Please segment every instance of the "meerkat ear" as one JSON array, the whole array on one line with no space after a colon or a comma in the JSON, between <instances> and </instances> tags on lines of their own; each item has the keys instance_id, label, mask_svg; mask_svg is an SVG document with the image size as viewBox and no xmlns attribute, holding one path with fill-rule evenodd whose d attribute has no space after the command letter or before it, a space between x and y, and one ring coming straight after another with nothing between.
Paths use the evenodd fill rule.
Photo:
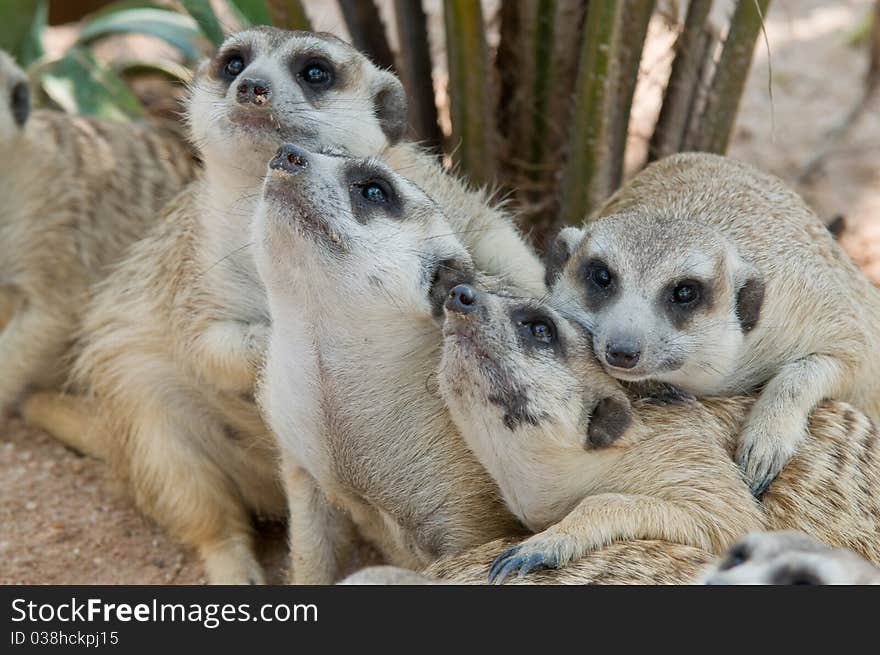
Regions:
<instances>
[{"instance_id":1,"label":"meerkat ear","mask_svg":"<svg viewBox=\"0 0 880 655\"><path fill-rule=\"evenodd\" d=\"M584 447L587 450L603 448L609 446L625 433L632 420L632 408L630 402L624 395L619 396L609 396L599 401L591 415Z\"/></svg>"},{"instance_id":2,"label":"meerkat ear","mask_svg":"<svg viewBox=\"0 0 880 655\"><path fill-rule=\"evenodd\" d=\"M765 284L762 273L754 266L739 259L737 266L736 276L736 297L735 312L743 333L748 333L755 327L760 317L765 293Z\"/></svg>"},{"instance_id":3,"label":"meerkat ear","mask_svg":"<svg viewBox=\"0 0 880 655\"><path fill-rule=\"evenodd\" d=\"M566 227L561 230L548 249L544 259L545 263L545 283L549 289L561 275L562 270L576 248L586 235L586 230L573 227Z\"/></svg>"},{"instance_id":4,"label":"meerkat ear","mask_svg":"<svg viewBox=\"0 0 880 655\"><path fill-rule=\"evenodd\" d=\"M29 116L30 112L30 90L26 81L20 81L12 87L10 98L10 105L13 117L19 128L23 127Z\"/></svg>"},{"instance_id":5,"label":"meerkat ear","mask_svg":"<svg viewBox=\"0 0 880 655\"><path fill-rule=\"evenodd\" d=\"M399 141L404 137L408 127L407 98L402 83L395 75L386 71L377 71L373 86L373 99L376 116L389 142L393 144Z\"/></svg>"},{"instance_id":6,"label":"meerkat ear","mask_svg":"<svg viewBox=\"0 0 880 655\"><path fill-rule=\"evenodd\" d=\"M759 319L764 297L765 287L763 279L759 277L748 278L739 289L737 293L736 306L736 313L740 323L741 328L745 334L749 332L756 326Z\"/></svg>"}]
</instances>

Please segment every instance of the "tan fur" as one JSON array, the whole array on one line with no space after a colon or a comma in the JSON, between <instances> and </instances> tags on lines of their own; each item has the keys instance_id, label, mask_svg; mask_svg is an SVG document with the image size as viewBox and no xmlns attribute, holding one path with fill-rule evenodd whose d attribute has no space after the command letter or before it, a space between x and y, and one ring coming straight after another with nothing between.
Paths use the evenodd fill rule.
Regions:
<instances>
[{"instance_id":1,"label":"tan fur","mask_svg":"<svg viewBox=\"0 0 880 655\"><path fill-rule=\"evenodd\" d=\"M759 493L792 455L805 436L808 413L825 397L849 401L876 420L880 414L880 294L845 254L812 211L777 179L742 163L710 154L686 154L669 157L647 168L606 204L578 241L567 234L574 250L552 292L555 304L594 332L597 355L603 362L607 339L620 337L640 343L641 358L630 370L605 368L623 380L653 380L674 384L698 396L743 393L765 385L744 429L737 457L755 491ZM689 277L702 280L707 301L681 317L681 325L675 324L663 285ZM611 296L593 293L585 266L598 259L611 268L617 283ZM749 295L763 290L763 301L753 323L744 322L739 301L757 310Z\"/></svg>"},{"instance_id":2,"label":"tan fur","mask_svg":"<svg viewBox=\"0 0 880 655\"><path fill-rule=\"evenodd\" d=\"M143 235L156 220L159 208L194 176L196 165L189 148L171 134L148 126L88 119L47 111L33 111L21 127L11 118L10 94L15 85L24 82L24 75L5 53L0 52L0 227L0 409L0 414L10 409L28 388L58 388L69 370L69 350L92 285L106 276L127 245Z\"/></svg>"},{"instance_id":3,"label":"tan fur","mask_svg":"<svg viewBox=\"0 0 880 655\"><path fill-rule=\"evenodd\" d=\"M754 401L747 398L718 399L666 405L652 400L635 401L628 426L609 447L595 449L587 440L591 424L608 420L603 400L616 397L607 378L593 359L589 337L550 308L536 301L504 298L480 291L465 313L447 300L446 338L440 386L464 438L496 480L509 507L537 534L499 561L498 576L543 565L560 566L618 540L657 539L691 545L719 555L745 532L762 529L799 529L835 545L847 547L874 561L880 561L880 446L874 424L844 403L829 403L814 411L807 439L758 504L750 494L732 460L739 430ZM524 320L555 325L553 344L537 345L516 323ZM625 410L622 404L611 419L618 426Z\"/></svg>"},{"instance_id":4,"label":"tan fur","mask_svg":"<svg viewBox=\"0 0 880 655\"><path fill-rule=\"evenodd\" d=\"M688 584L715 558L711 554L691 546L654 540L634 540L618 542L590 553L563 568L534 570L528 576L508 578L508 584L584 584L607 585ZM486 570L499 553L516 544L508 540L497 540L468 551L439 560L425 569L425 575L460 584L486 584Z\"/></svg>"},{"instance_id":5,"label":"tan fur","mask_svg":"<svg viewBox=\"0 0 880 655\"><path fill-rule=\"evenodd\" d=\"M388 562L414 569L442 556L518 531L515 520L505 510L490 479L462 443L431 380L439 360L440 334L435 318L446 290L456 277L472 275L473 262L441 211L420 189L378 161L328 157L286 146L272 164L255 225L258 269L268 291L273 331L259 398L281 446L285 477L298 491L291 494L291 537L296 561L294 581L330 583L337 578L341 563L334 556L340 522L350 521L380 548ZM368 205L358 193L371 181L381 180L395 201ZM290 391L298 385L303 390L294 396ZM345 511L328 512L327 504ZM286 161L302 162L286 169Z\"/></svg>"},{"instance_id":6,"label":"tan fur","mask_svg":"<svg viewBox=\"0 0 880 655\"><path fill-rule=\"evenodd\" d=\"M749 534L732 547L726 555L704 571L699 580L702 584L725 585L759 584L784 585L880 585L880 569L851 551L841 548L832 548L800 532L783 531Z\"/></svg>"},{"instance_id":7,"label":"tan fur","mask_svg":"<svg viewBox=\"0 0 880 655\"><path fill-rule=\"evenodd\" d=\"M707 552L688 546L666 542L645 540L615 543L589 554L561 569L547 569L535 571L528 576L509 579L509 584L612 585L685 584L691 582L715 558ZM469 550L442 558L418 573L393 567L371 567L353 574L344 580L341 584L400 585L433 584L485 584L487 569L497 554L515 543L509 540L497 540Z\"/></svg>"},{"instance_id":8,"label":"tan fur","mask_svg":"<svg viewBox=\"0 0 880 655\"><path fill-rule=\"evenodd\" d=\"M188 110L193 137L205 160L205 175L168 206L162 226L138 244L89 308L76 377L78 388L92 393L100 402L103 423L87 436L96 451L109 434L116 435L108 456L129 479L139 506L175 536L200 549L212 582L258 582L263 579L250 545L250 512L282 516L285 509L274 444L252 400L255 376L261 365L270 325L265 294L254 267L249 226L268 161L284 139L318 149L347 150L359 155L382 153L405 126L405 100L400 82L332 35L285 31L261 27L233 35L197 73ZM387 153L453 205L460 224L449 227L477 243L507 234L505 244L533 264L508 271L522 289L541 288L540 266L503 212L485 207L485 197L449 175L441 175L435 160L411 146L393 146ZM323 59L336 73L331 89L315 92L302 80L300 68L313 59ZM310 506L316 495L295 472L282 477L293 502ZM63 433L70 417L64 398L57 399L65 411L53 415L48 402L42 402L40 423ZM249 78L272 91L258 102L238 101L238 91ZM241 56L245 67L233 81L223 73L232 56ZM509 266L507 259L488 252L487 261ZM286 392L293 396L306 390L302 379ZM301 559L296 544L292 556L296 565ZM312 538L308 529L293 540Z\"/></svg>"}]
</instances>

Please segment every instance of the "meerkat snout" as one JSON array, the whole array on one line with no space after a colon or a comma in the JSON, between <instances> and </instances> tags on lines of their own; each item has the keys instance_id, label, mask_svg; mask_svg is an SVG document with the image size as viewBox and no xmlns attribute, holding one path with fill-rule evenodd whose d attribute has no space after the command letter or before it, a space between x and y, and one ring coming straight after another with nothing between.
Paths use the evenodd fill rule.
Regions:
<instances>
[{"instance_id":1,"label":"meerkat snout","mask_svg":"<svg viewBox=\"0 0 880 655\"><path fill-rule=\"evenodd\" d=\"M304 150L292 144L284 144L278 150L269 164L270 170L280 170L295 174L308 166L308 153Z\"/></svg>"},{"instance_id":2,"label":"meerkat snout","mask_svg":"<svg viewBox=\"0 0 880 655\"><path fill-rule=\"evenodd\" d=\"M606 346L605 357L607 364L615 368L628 369L633 368L639 361L641 354L641 348L637 339L628 336L610 340Z\"/></svg>"},{"instance_id":3,"label":"meerkat snout","mask_svg":"<svg viewBox=\"0 0 880 655\"><path fill-rule=\"evenodd\" d=\"M445 308L452 312L460 314L469 314L478 308L478 297L476 291L468 285L464 284L459 284L450 291L445 304Z\"/></svg>"},{"instance_id":4,"label":"meerkat snout","mask_svg":"<svg viewBox=\"0 0 880 655\"><path fill-rule=\"evenodd\" d=\"M29 88L26 81L20 81L12 87L10 95L10 106L11 112L16 124L21 127L25 124L30 112L30 95Z\"/></svg>"},{"instance_id":5,"label":"meerkat snout","mask_svg":"<svg viewBox=\"0 0 880 655\"><path fill-rule=\"evenodd\" d=\"M258 78L253 78L249 77L241 80L238 84L236 90L236 99L239 104L251 104L259 107L267 105L271 97L271 87L268 81Z\"/></svg>"}]
</instances>

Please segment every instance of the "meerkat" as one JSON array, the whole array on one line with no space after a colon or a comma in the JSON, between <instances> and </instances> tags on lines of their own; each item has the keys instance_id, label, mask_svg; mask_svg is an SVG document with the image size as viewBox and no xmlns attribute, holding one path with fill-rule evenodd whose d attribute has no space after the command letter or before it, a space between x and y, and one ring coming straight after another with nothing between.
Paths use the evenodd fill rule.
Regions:
<instances>
[{"instance_id":1,"label":"meerkat","mask_svg":"<svg viewBox=\"0 0 880 655\"><path fill-rule=\"evenodd\" d=\"M25 391L34 388L59 388L69 368L69 351L91 285L103 278L128 244L141 237L156 220L159 208L192 179L198 166L188 146L170 133L144 125L97 120L44 110L30 111L28 79L8 54L0 51L0 206L0 369L0 415L11 411Z\"/></svg>"},{"instance_id":2,"label":"meerkat","mask_svg":"<svg viewBox=\"0 0 880 655\"><path fill-rule=\"evenodd\" d=\"M284 516L285 502L275 463L277 448L252 399L256 373L262 363L269 332L269 309L253 259L249 227L268 162L285 138L312 148L382 156L417 179L449 207L457 222L448 231L460 234L485 266L520 289L543 290L543 268L502 209L490 207L484 192L469 190L463 182L443 172L433 158L411 144L398 143L406 128L406 98L399 80L332 35L259 27L229 37L213 58L197 70L188 109L191 134L205 161L205 174L168 208L162 227L138 244L89 307L74 376L75 388L89 390L96 405L78 398L47 395L33 396L23 407L27 419L88 453L106 452L128 479L141 509L202 555L211 582L260 582L264 579L251 547L250 513ZM92 419L83 409L100 408L100 428L88 429ZM503 244L496 252L487 243Z\"/></svg>"},{"instance_id":3,"label":"meerkat","mask_svg":"<svg viewBox=\"0 0 880 655\"><path fill-rule=\"evenodd\" d=\"M758 503L742 480L733 458L740 426L755 401L746 397L667 404L644 398L630 403L592 356L592 335L575 322L567 320L544 301L492 294L463 283L453 289L445 302L444 349L439 376L440 390L465 441L497 482L508 507L535 535L500 555L489 575L500 582L516 570L523 574L536 567L558 567L617 540L657 539L694 546L719 555L745 533L766 528L803 530L832 544L849 548L874 561L880 561L880 444L874 423L845 403L830 403L814 411L808 422L808 437Z\"/></svg>"},{"instance_id":4,"label":"meerkat","mask_svg":"<svg viewBox=\"0 0 880 655\"><path fill-rule=\"evenodd\" d=\"M753 584L778 585L880 585L880 568L849 550L841 548L833 548L801 532L791 531L778 531L748 534L733 546L725 556L707 568L700 577L699 583L710 585L734 585Z\"/></svg>"},{"instance_id":5,"label":"meerkat","mask_svg":"<svg viewBox=\"0 0 880 655\"><path fill-rule=\"evenodd\" d=\"M876 420L880 415L880 294L855 266L812 211L779 180L735 160L707 154L681 154L661 160L638 175L600 210L596 219L581 229L569 228L560 233L548 267L554 305L593 333L595 354L607 372L621 381L664 383L697 396L761 392L743 429L736 457L754 493L758 496L796 451L806 435L807 415L822 400L830 397L850 402Z\"/></svg>"},{"instance_id":6,"label":"meerkat","mask_svg":"<svg viewBox=\"0 0 880 655\"><path fill-rule=\"evenodd\" d=\"M464 445L432 383L440 355L441 338L438 320L448 288L477 274L470 254L454 233L439 206L418 187L376 159L359 160L313 153L285 144L271 163L254 226L257 267L267 290L273 329L258 398L279 441L290 512L295 583L330 583L337 580L346 536L354 526L381 549L388 563L415 570L444 555L523 531L501 501L494 483Z\"/></svg>"}]
</instances>

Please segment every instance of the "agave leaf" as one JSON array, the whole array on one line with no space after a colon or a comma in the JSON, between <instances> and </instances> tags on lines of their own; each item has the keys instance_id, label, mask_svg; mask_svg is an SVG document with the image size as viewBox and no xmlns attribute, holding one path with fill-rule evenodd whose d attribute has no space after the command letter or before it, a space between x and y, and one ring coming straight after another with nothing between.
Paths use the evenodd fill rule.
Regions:
<instances>
[{"instance_id":1,"label":"agave leaf","mask_svg":"<svg viewBox=\"0 0 880 655\"><path fill-rule=\"evenodd\" d=\"M229 2L238 12L245 21L251 25L272 25L272 18L269 12L266 0L229 0Z\"/></svg>"},{"instance_id":2,"label":"agave leaf","mask_svg":"<svg viewBox=\"0 0 880 655\"><path fill-rule=\"evenodd\" d=\"M131 60L125 60L113 63L113 69L115 73L121 77L149 73L153 73L161 75L174 82L189 83L192 78L192 70L189 68L174 61L165 59L148 61L144 60L133 59Z\"/></svg>"},{"instance_id":3,"label":"agave leaf","mask_svg":"<svg viewBox=\"0 0 880 655\"><path fill-rule=\"evenodd\" d=\"M225 37L223 29L210 3L210 0L181 0L182 5L198 24L202 31L215 46L219 46L223 42Z\"/></svg>"},{"instance_id":4,"label":"agave leaf","mask_svg":"<svg viewBox=\"0 0 880 655\"><path fill-rule=\"evenodd\" d=\"M173 11L148 7L129 8L124 7L116 11L104 11L99 16L88 19L83 26L79 38L79 43L87 43L115 33L142 33L151 35L162 39L180 50L188 60L193 61L199 58L200 54L198 44L201 36L201 32L195 20L190 17Z\"/></svg>"},{"instance_id":5,"label":"agave leaf","mask_svg":"<svg viewBox=\"0 0 880 655\"><path fill-rule=\"evenodd\" d=\"M43 55L43 50L40 38L41 33L47 22L47 0L17 0L13 9L4 10L3 19L0 23L0 49L5 50L14 56L21 66L26 67Z\"/></svg>"},{"instance_id":6,"label":"agave leaf","mask_svg":"<svg viewBox=\"0 0 880 655\"><path fill-rule=\"evenodd\" d=\"M97 62L87 48L81 45L75 45L60 59L41 65L37 71L37 77L43 89L50 99L68 113L88 115L120 120L125 120L142 115L145 111L139 101L123 80L112 71Z\"/></svg>"}]
</instances>

